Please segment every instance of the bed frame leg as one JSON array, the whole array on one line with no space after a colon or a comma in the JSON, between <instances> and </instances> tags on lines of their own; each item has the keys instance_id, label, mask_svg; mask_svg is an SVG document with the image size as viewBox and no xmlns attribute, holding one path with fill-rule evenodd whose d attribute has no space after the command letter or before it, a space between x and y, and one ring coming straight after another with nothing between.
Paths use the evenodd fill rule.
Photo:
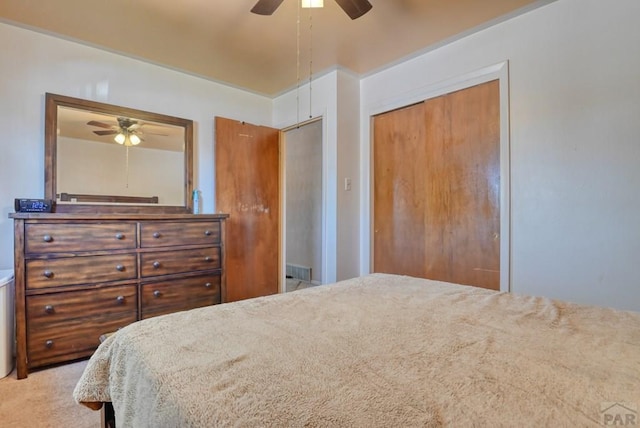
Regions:
<instances>
[{"instance_id":1,"label":"bed frame leg","mask_svg":"<svg viewBox=\"0 0 640 428\"><path fill-rule=\"evenodd\" d=\"M113 406L111 402L105 402L101 410L101 428L116 428L115 419L115 415Z\"/></svg>"}]
</instances>

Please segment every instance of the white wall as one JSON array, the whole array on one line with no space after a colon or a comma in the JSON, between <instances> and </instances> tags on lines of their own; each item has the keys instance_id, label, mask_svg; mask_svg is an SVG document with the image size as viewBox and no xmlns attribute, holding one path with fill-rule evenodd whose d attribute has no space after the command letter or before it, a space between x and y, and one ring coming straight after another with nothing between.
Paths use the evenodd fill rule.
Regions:
<instances>
[{"instance_id":1,"label":"white wall","mask_svg":"<svg viewBox=\"0 0 640 428\"><path fill-rule=\"evenodd\" d=\"M145 110L194 120L194 186L202 190L203 212L214 212L214 187L213 117L220 116L239 119L258 124L270 125L272 120L271 99L195 77L76 43L42 34L0 22L0 127L2 134L0 141L0 232L0 269L11 268L13 264L13 222L6 217L13 211L13 199L19 197L44 197L44 94L48 92Z\"/></svg>"},{"instance_id":2,"label":"white wall","mask_svg":"<svg viewBox=\"0 0 640 428\"><path fill-rule=\"evenodd\" d=\"M361 80L362 126L363 206L369 206L369 133L367 112L392 101L411 98L411 93L508 59L510 75L511 176L511 288L513 292L547 296L578 302L640 310L640 291L636 269L640 256L640 71L640 28L636 20L640 13L640 3L636 0L560 0L365 78ZM369 271L369 211L363 210L361 272Z\"/></svg>"},{"instance_id":3,"label":"white wall","mask_svg":"<svg viewBox=\"0 0 640 428\"><path fill-rule=\"evenodd\" d=\"M341 71L337 75L337 143L338 148L337 179L337 202L338 206L337 239L337 276L339 280L357 277L360 273L358 267L361 252L359 236L360 228L360 193L361 189L360 180L360 126L359 122L360 112L360 79L351 74ZM349 180L350 186L346 186L345 180Z\"/></svg>"}]
</instances>

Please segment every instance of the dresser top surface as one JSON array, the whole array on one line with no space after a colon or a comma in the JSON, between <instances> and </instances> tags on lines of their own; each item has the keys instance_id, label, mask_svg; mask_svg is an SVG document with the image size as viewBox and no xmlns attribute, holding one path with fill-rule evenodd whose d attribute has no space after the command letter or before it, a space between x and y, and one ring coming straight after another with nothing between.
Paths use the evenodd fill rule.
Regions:
<instances>
[{"instance_id":1,"label":"dresser top surface","mask_svg":"<svg viewBox=\"0 0 640 428\"><path fill-rule=\"evenodd\" d=\"M59 220L63 221L74 220L192 220L223 220L229 217L229 214L135 214L123 214L101 213L103 214L89 213L85 214L79 213L33 213L19 212L17 213L9 213L9 218L29 220Z\"/></svg>"}]
</instances>

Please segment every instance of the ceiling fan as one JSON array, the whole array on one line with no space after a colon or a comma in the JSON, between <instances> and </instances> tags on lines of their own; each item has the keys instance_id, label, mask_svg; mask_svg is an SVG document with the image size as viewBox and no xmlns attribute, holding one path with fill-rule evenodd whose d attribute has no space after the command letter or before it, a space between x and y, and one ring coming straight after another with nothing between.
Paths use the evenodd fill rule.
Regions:
<instances>
[{"instance_id":1,"label":"ceiling fan","mask_svg":"<svg viewBox=\"0 0 640 428\"><path fill-rule=\"evenodd\" d=\"M95 134L103 136L106 135L113 135L118 133L123 130L133 131L141 126L135 120L124 117L118 117L117 119L118 125L116 126L94 120L87 122L87 125L99 127L109 129L104 131L98 130L93 131Z\"/></svg>"},{"instance_id":2,"label":"ceiling fan","mask_svg":"<svg viewBox=\"0 0 640 428\"><path fill-rule=\"evenodd\" d=\"M100 136L111 135L115 135L114 140L118 143L126 146L137 145L143 140L142 137L143 132L141 128L144 125L136 120L124 117L117 117L117 125L112 125L94 120L87 122L87 125L103 128L106 130L94 130L93 133ZM156 134L159 135L166 135L164 134Z\"/></svg>"},{"instance_id":3,"label":"ceiling fan","mask_svg":"<svg viewBox=\"0 0 640 428\"><path fill-rule=\"evenodd\" d=\"M372 7L368 0L335 0L336 2L353 21L368 12ZM272 15L284 0L259 0L251 10L251 12L262 15Z\"/></svg>"}]
</instances>

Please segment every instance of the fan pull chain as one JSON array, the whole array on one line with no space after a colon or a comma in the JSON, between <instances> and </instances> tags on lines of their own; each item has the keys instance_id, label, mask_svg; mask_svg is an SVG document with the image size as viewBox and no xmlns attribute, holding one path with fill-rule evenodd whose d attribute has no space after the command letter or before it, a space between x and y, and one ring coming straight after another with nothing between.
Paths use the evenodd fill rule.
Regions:
<instances>
[{"instance_id":1,"label":"fan pull chain","mask_svg":"<svg viewBox=\"0 0 640 428\"><path fill-rule=\"evenodd\" d=\"M126 187L128 190L129 178L129 146L126 146L126 178Z\"/></svg>"},{"instance_id":2,"label":"fan pull chain","mask_svg":"<svg viewBox=\"0 0 640 428\"><path fill-rule=\"evenodd\" d=\"M299 129L300 123L300 98L299 94L300 84L300 17L301 3L299 0L297 3L297 23L296 27L297 31L297 35L296 39L297 43L296 60L296 116L296 125Z\"/></svg>"},{"instance_id":3,"label":"fan pull chain","mask_svg":"<svg viewBox=\"0 0 640 428\"><path fill-rule=\"evenodd\" d=\"M312 10L310 7L309 12L309 33L310 37L309 52L309 119L313 118L312 117L312 86L313 64L313 40L312 31L313 27L312 18Z\"/></svg>"}]
</instances>

